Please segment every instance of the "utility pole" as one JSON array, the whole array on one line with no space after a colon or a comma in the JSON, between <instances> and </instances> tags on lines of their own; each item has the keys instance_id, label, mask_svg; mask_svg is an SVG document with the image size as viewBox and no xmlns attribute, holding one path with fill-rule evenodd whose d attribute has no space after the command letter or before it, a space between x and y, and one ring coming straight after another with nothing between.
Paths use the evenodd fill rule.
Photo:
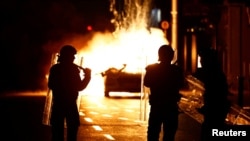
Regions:
<instances>
[{"instance_id":1,"label":"utility pole","mask_svg":"<svg viewBox=\"0 0 250 141\"><path fill-rule=\"evenodd\" d=\"M178 27L177 29L178 25L178 14L177 16L178 12L178 0L172 0L172 6L171 10L172 20L171 26L172 24L171 29L171 45L175 52L175 53L174 57L173 62L177 62L176 61L178 57L177 54L178 56L177 49L178 45L177 43L178 37L177 39L178 35L178 29L177 31Z\"/></svg>"}]
</instances>

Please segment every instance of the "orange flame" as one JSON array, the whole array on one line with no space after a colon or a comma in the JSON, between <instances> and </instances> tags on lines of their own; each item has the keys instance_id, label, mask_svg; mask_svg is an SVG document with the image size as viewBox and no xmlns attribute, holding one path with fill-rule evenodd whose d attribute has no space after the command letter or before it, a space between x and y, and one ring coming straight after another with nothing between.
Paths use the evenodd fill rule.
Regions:
<instances>
[{"instance_id":1,"label":"orange flame","mask_svg":"<svg viewBox=\"0 0 250 141\"><path fill-rule=\"evenodd\" d=\"M159 47L163 44L168 44L168 43L163 33L160 29L152 28L150 32L147 30L137 30L129 32L125 31L120 33L115 36L111 33L102 34L98 32L88 44L88 47L84 47L78 52L79 56L84 56L84 66L92 68L94 71L99 72L103 71L111 67L115 67L120 68L123 64L127 64L127 70L131 72L137 72L143 68L150 63L157 62L158 58L157 52ZM88 50L84 49L88 48Z\"/></svg>"},{"instance_id":2,"label":"orange flame","mask_svg":"<svg viewBox=\"0 0 250 141\"><path fill-rule=\"evenodd\" d=\"M116 26L116 30L112 33L109 32L105 33L96 32L92 31L93 35L91 39L86 43L79 45L80 40L76 39L71 40L71 42L67 42L67 44L73 44L78 46L78 55L75 61L75 63L84 67L88 67L92 69L92 74L99 74L104 71L112 67L118 68L118 69L123 67L123 64L126 64L126 72L142 73L147 65L158 61L158 50L161 45L170 43L167 41L165 33L159 28L149 28L147 22L148 24L148 17L151 0L143 1L143 4L141 0L125 0L123 11L119 11L115 9L116 1L112 0L111 3L111 10L114 14L114 18L111 22ZM85 92L89 90L93 93L92 90L96 91L96 87L100 88L99 87L103 82L99 80L100 74L99 77L93 78L87 90L84 90ZM102 92L103 94L103 89L100 89ZM82 62L81 58L84 57ZM84 63L80 64L79 62Z\"/></svg>"}]
</instances>

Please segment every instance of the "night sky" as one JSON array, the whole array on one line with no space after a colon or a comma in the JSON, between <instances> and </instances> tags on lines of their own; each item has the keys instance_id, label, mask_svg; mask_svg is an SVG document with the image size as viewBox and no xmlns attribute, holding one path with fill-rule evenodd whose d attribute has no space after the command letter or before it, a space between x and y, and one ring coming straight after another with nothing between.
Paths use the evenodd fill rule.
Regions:
<instances>
[{"instance_id":1,"label":"night sky","mask_svg":"<svg viewBox=\"0 0 250 141\"><path fill-rule=\"evenodd\" d=\"M51 55L53 50L49 48L44 48L44 45L48 43L48 41L55 41L59 40L66 35L75 34L86 34L89 32L85 29L88 25L92 26L94 30L99 31L112 30L112 25L110 22L112 15L109 10L109 0L1 0L0 5L0 15L1 19L0 26L1 66L0 71L1 75L0 82L0 92L8 90L43 90L47 88L45 74L47 74L50 63Z\"/></svg>"}]
</instances>

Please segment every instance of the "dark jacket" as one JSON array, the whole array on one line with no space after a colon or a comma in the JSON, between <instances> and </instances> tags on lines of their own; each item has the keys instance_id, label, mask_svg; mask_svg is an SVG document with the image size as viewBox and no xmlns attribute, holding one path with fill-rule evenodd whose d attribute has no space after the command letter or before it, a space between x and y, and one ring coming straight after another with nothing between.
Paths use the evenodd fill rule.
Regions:
<instances>
[{"instance_id":1,"label":"dark jacket","mask_svg":"<svg viewBox=\"0 0 250 141\"><path fill-rule=\"evenodd\" d=\"M53 102L75 102L78 96L78 92L82 90L86 87L90 80L90 76L85 76L85 77L82 81L80 75L80 71L77 65L73 64L74 63L68 64L58 63L51 67L50 72L48 86L52 91L53 93Z\"/></svg>"},{"instance_id":2,"label":"dark jacket","mask_svg":"<svg viewBox=\"0 0 250 141\"><path fill-rule=\"evenodd\" d=\"M168 107L176 106L180 98L179 90L184 86L184 80L185 80L182 69L179 67L175 65L166 64L160 63L155 63L157 64L153 64L146 67L146 73L144 79L144 84L145 86L150 88L151 93L149 99L150 104L153 105L168 105Z\"/></svg>"}]
</instances>

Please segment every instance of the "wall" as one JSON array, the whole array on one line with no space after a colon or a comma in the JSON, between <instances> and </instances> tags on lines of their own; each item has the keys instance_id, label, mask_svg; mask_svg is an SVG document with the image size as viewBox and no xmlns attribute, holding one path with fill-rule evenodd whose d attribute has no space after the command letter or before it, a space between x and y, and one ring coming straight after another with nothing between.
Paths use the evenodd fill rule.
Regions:
<instances>
[{"instance_id":1,"label":"wall","mask_svg":"<svg viewBox=\"0 0 250 141\"><path fill-rule=\"evenodd\" d=\"M249 78L250 72L250 54L249 56L250 50L250 25L248 21L247 11L247 7L243 4L231 4L226 6L227 12L225 12L223 17L228 17L223 19L222 18L222 23L224 19L224 29L221 25L220 32L224 34L226 40L224 56L223 66L226 73L229 78L234 79L241 75L247 79Z\"/></svg>"}]
</instances>

